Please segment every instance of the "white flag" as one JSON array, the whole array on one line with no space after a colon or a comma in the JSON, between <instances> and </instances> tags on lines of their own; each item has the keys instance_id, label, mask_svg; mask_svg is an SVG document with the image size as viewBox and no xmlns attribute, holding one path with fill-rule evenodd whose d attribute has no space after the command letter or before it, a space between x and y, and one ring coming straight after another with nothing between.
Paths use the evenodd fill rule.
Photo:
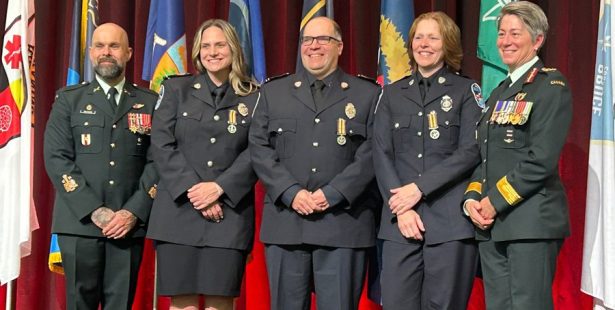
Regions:
<instances>
[{"instance_id":1,"label":"white flag","mask_svg":"<svg viewBox=\"0 0 615 310\"><path fill-rule=\"evenodd\" d=\"M29 101L28 76L24 70L29 70L26 32L27 22L27 1L11 0L8 3L1 57L2 65L0 69L0 221L0 283L4 284L16 278L19 274L21 257L30 253L23 253L20 246L30 240L31 230L30 220L31 186L30 178L31 174L31 105Z\"/></svg>"},{"instance_id":2,"label":"white flag","mask_svg":"<svg viewBox=\"0 0 615 310\"><path fill-rule=\"evenodd\" d=\"M615 309L615 147L612 85L613 81L612 65L613 53L611 46L611 41L613 14L610 0L601 0L599 27L592 108L592 117L588 172L586 216L584 239L583 266L581 285L581 290L594 297L594 304L596 309Z\"/></svg>"}]
</instances>

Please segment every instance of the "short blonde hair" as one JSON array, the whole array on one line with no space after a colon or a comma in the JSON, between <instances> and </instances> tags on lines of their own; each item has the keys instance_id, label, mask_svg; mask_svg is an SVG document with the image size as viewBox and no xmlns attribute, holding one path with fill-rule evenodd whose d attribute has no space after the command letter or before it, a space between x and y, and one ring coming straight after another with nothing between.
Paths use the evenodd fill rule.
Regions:
<instances>
[{"instance_id":1,"label":"short blonde hair","mask_svg":"<svg viewBox=\"0 0 615 310\"><path fill-rule=\"evenodd\" d=\"M231 50L231 70L229 74L229 82L231 86L238 95L244 96L256 91L258 87L256 82L248 73L244 54L233 26L226 21L219 19L210 19L200 25L195 34L191 58L195 67L199 72L204 74L207 72L200 59L200 50L202 34L205 30L211 27L216 27L222 30Z\"/></svg>"},{"instance_id":2,"label":"short blonde hair","mask_svg":"<svg viewBox=\"0 0 615 310\"><path fill-rule=\"evenodd\" d=\"M463 58L463 52L461 44L460 32L459 28L451 18L443 12L438 11L436 12L432 12L424 13L417 17L414 21L409 32L408 50L410 59L410 64L413 71L416 71L418 65L412 53L412 41L416 32L419 23L424 20L434 20L438 25L443 41L443 60L446 65L455 72L459 71L461 67L461 62Z\"/></svg>"}]
</instances>

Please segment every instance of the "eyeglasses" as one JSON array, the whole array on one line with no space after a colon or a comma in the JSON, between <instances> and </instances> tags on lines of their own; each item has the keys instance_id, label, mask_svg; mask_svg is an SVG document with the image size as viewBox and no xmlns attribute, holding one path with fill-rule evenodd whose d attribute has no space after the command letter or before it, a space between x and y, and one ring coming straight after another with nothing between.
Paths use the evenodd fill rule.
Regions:
<instances>
[{"instance_id":1,"label":"eyeglasses","mask_svg":"<svg viewBox=\"0 0 615 310\"><path fill-rule=\"evenodd\" d=\"M301 44L305 46L311 45L314 41L315 39L318 44L323 45L329 44L332 40L337 42L341 41L331 36L318 36L314 37L310 36L302 36L300 40Z\"/></svg>"}]
</instances>

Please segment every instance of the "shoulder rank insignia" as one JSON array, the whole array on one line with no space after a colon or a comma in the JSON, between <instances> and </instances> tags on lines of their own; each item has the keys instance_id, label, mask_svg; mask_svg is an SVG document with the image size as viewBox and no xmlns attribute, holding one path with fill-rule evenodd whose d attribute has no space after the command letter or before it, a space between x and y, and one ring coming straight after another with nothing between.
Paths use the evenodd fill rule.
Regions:
<instances>
[{"instance_id":1,"label":"shoulder rank insignia","mask_svg":"<svg viewBox=\"0 0 615 310\"><path fill-rule=\"evenodd\" d=\"M566 86L564 82L565 81L559 80L553 80L549 82L551 83L549 84L554 85L559 85L563 87L565 87Z\"/></svg>"},{"instance_id":2,"label":"shoulder rank insignia","mask_svg":"<svg viewBox=\"0 0 615 310\"><path fill-rule=\"evenodd\" d=\"M540 70L544 72L550 72L557 71L557 69L555 68L550 68L544 67Z\"/></svg>"},{"instance_id":3,"label":"shoulder rank insignia","mask_svg":"<svg viewBox=\"0 0 615 310\"><path fill-rule=\"evenodd\" d=\"M197 90L201 88L201 84L197 82L197 84L196 82L193 86L193 88L197 89Z\"/></svg>"},{"instance_id":4,"label":"shoulder rank insignia","mask_svg":"<svg viewBox=\"0 0 615 310\"><path fill-rule=\"evenodd\" d=\"M154 184L148 191L148 195L149 195L151 199L155 199L157 192L157 184Z\"/></svg>"},{"instance_id":5,"label":"shoulder rank insignia","mask_svg":"<svg viewBox=\"0 0 615 310\"><path fill-rule=\"evenodd\" d=\"M524 83L527 84L532 83L534 80L539 70L537 68L533 68L526 79Z\"/></svg>"},{"instance_id":6,"label":"shoulder rank insignia","mask_svg":"<svg viewBox=\"0 0 615 310\"><path fill-rule=\"evenodd\" d=\"M446 78L444 77L439 77L438 79L438 83L441 84L445 83L446 82Z\"/></svg>"},{"instance_id":7,"label":"shoulder rank insignia","mask_svg":"<svg viewBox=\"0 0 615 310\"><path fill-rule=\"evenodd\" d=\"M177 74L164 76L164 80L165 80L178 77L184 77L191 76L191 74L190 73L187 73L183 74Z\"/></svg>"},{"instance_id":8,"label":"shoulder rank insignia","mask_svg":"<svg viewBox=\"0 0 615 310\"><path fill-rule=\"evenodd\" d=\"M380 86L376 80L370 77L360 74L356 75L357 77L367 81L371 82L376 85Z\"/></svg>"},{"instance_id":9,"label":"shoulder rank insignia","mask_svg":"<svg viewBox=\"0 0 615 310\"><path fill-rule=\"evenodd\" d=\"M65 174L62 177L62 183L64 188L66 192L71 192L75 190L78 186L78 185L74 179L70 176Z\"/></svg>"},{"instance_id":10,"label":"shoulder rank insignia","mask_svg":"<svg viewBox=\"0 0 615 310\"><path fill-rule=\"evenodd\" d=\"M263 84L267 83L274 80L285 77L290 75L291 74L287 72L279 75L266 78Z\"/></svg>"},{"instance_id":11,"label":"shoulder rank insignia","mask_svg":"<svg viewBox=\"0 0 615 310\"><path fill-rule=\"evenodd\" d=\"M294 83L294 87L297 88L298 88L302 85L302 81L295 81Z\"/></svg>"},{"instance_id":12,"label":"shoulder rank insignia","mask_svg":"<svg viewBox=\"0 0 615 310\"><path fill-rule=\"evenodd\" d=\"M346 89L350 86L349 85L347 82L341 82L340 85L341 88L345 90Z\"/></svg>"}]
</instances>

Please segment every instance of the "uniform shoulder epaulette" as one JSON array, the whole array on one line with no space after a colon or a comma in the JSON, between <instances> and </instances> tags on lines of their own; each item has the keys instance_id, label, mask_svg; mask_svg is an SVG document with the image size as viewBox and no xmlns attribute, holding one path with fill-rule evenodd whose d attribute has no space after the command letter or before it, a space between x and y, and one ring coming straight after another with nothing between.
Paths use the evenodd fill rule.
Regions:
<instances>
[{"instance_id":1,"label":"uniform shoulder epaulette","mask_svg":"<svg viewBox=\"0 0 615 310\"><path fill-rule=\"evenodd\" d=\"M177 74L165 76L164 79L165 80L178 77L185 77L193 75L190 73L186 73L184 74Z\"/></svg>"},{"instance_id":2,"label":"uniform shoulder epaulette","mask_svg":"<svg viewBox=\"0 0 615 310\"><path fill-rule=\"evenodd\" d=\"M554 68L543 67L541 70L541 71L546 72L551 72L558 71L556 70L558 69Z\"/></svg>"},{"instance_id":3,"label":"uniform shoulder epaulette","mask_svg":"<svg viewBox=\"0 0 615 310\"><path fill-rule=\"evenodd\" d=\"M279 75L266 78L263 84L265 84L271 81L285 77L290 75L290 73L288 72L284 73Z\"/></svg>"},{"instance_id":4,"label":"uniform shoulder epaulette","mask_svg":"<svg viewBox=\"0 0 615 310\"><path fill-rule=\"evenodd\" d=\"M357 77L364 80L368 81L378 86L380 86L380 84L376 80L372 78L361 74L357 74L356 77Z\"/></svg>"},{"instance_id":5,"label":"uniform shoulder epaulette","mask_svg":"<svg viewBox=\"0 0 615 310\"><path fill-rule=\"evenodd\" d=\"M84 81L80 83L67 86L61 89L60 91L69 91L77 89L90 85L90 82Z\"/></svg>"},{"instance_id":6,"label":"uniform shoulder epaulette","mask_svg":"<svg viewBox=\"0 0 615 310\"><path fill-rule=\"evenodd\" d=\"M158 96L158 93L148 88L137 85L139 84L134 83L132 84L135 88L136 89L142 91L146 93L151 94L155 96Z\"/></svg>"}]
</instances>

